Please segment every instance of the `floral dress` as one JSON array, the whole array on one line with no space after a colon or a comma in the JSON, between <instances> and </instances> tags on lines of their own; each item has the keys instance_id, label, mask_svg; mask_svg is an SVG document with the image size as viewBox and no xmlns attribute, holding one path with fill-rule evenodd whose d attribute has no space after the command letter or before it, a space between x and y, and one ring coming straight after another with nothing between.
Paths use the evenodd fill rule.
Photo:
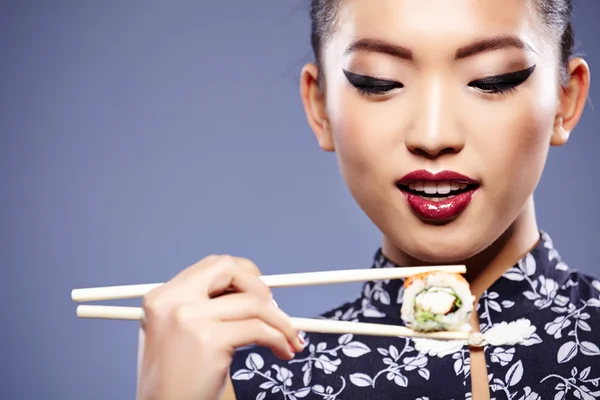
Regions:
<instances>
[{"instance_id":1,"label":"floral dress","mask_svg":"<svg viewBox=\"0 0 600 400\"><path fill-rule=\"evenodd\" d=\"M600 281L568 267L556 251L548 234L542 232L539 244L491 286L478 301L477 310L483 334L493 326L519 319L529 320L535 329L529 329L522 343L512 346L485 346L484 351L486 357L491 398L517 400L600 399ZM237 399L244 400L283 399L364 400L387 399L406 400L471 399L469 347L464 342L386 337L303 333L308 344L293 360L283 361L273 356L269 349L253 346L237 350L230 372ZM401 325L400 312L403 295L403 280L366 281L359 297L319 316L328 319ZM379 249L375 256L372 268L395 267Z\"/></svg>"}]
</instances>

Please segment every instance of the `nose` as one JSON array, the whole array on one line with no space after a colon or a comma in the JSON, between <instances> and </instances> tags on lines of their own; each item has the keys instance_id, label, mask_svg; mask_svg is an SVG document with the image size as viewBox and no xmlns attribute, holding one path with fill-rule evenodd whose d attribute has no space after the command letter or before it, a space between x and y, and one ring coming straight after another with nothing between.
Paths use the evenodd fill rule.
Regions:
<instances>
[{"instance_id":1,"label":"nose","mask_svg":"<svg viewBox=\"0 0 600 400\"><path fill-rule=\"evenodd\" d=\"M456 100L451 98L444 90L442 78L431 82L427 90L421 92L422 96L418 101L414 116L413 122L405 137L405 143L409 151L417 155L433 159L449 154L458 153L464 148L465 138L457 124L455 110L457 105Z\"/></svg>"}]
</instances>

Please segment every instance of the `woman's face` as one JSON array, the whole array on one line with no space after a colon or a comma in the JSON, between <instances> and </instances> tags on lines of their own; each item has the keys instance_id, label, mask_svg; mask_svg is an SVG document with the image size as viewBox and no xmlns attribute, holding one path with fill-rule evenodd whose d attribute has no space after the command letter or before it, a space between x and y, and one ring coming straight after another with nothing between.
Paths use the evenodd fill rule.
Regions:
<instances>
[{"instance_id":1,"label":"woman's face","mask_svg":"<svg viewBox=\"0 0 600 400\"><path fill-rule=\"evenodd\" d=\"M410 257L427 262L464 260L480 252L497 239L516 219L536 187L544 166L553 135L556 131L560 89L557 41L553 33L543 22L532 1L520 0L343 0L333 35L323 48L324 100L324 129L319 135L323 147L336 152L341 170L351 193L360 206L394 246Z\"/></svg>"}]
</instances>

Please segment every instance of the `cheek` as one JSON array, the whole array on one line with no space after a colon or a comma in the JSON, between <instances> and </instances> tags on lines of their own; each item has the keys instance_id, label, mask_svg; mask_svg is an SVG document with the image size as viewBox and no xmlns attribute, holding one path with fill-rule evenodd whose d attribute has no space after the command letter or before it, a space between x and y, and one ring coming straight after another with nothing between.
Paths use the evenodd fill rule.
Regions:
<instances>
[{"instance_id":1,"label":"cheek","mask_svg":"<svg viewBox=\"0 0 600 400\"><path fill-rule=\"evenodd\" d=\"M494 113L490 112L480 114L488 117L486 122L481 121L482 126L488 127L473 141L473 145L485 170L483 171L484 177L488 182L488 187L499 193L524 198L529 196L539 181L547 156L553 123L553 114L550 108L536 103L533 99L524 98L523 101L517 102L511 107ZM510 192L505 190L511 188Z\"/></svg>"},{"instance_id":2,"label":"cheek","mask_svg":"<svg viewBox=\"0 0 600 400\"><path fill-rule=\"evenodd\" d=\"M346 94L331 100L337 104L335 108L329 106L329 116L335 148L341 169L347 180L354 181L364 181L368 177L367 185L372 185L377 182L377 178L382 176L380 169L385 164L382 159L389 153L385 151L394 135L391 134L390 125L385 123L385 118L381 118L381 104L366 104L350 94Z\"/></svg>"}]
</instances>

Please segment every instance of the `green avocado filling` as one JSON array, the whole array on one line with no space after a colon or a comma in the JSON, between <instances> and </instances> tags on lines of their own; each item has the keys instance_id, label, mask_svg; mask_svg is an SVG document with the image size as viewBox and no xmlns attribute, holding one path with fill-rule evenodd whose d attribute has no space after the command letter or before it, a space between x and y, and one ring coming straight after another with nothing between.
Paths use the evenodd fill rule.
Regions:
<instances>
[{"instance_id":1,"label":"green avocado filling","mask_svg":"<svg viewBox=\"0 0 600 400\"><path fill-rule=\"evenodd\" d=\"M419 324L423 324L432 321L438 322L443 315L434 314L430 311L424 310L415 304L415 319ZM446 293L451 294L455 299L451 309L445 315L447 315L457 311L462 305L462 301L451 288L441 288L430 288L418 293L416 297L418 297L429 292L437 292L442 291Z\"/></svg>"},{"instance_id":2,"label":"green avocado filling","mask_svg":"<svg viewBox=\"0 0 600 400\"><path fill-rule=\"evenodd\" d=\"M425 324L426 322L433 321L437 321L439 317L439 316L433 314L429 311L425 311L420 309L418 307L415 313L415 317L416 321L420 324Z\"/></svg>"},{"instance_id":3,"label":"green avocado filling","mask_svg":"<svg viewBox=\"0 0 600 400\"><path fill-rule=\"evenodd\" d=\"M455 297L455 302L454 300L453 306L449 313L452 313L456 311L461 307L462 303L461 299L455 294L452 295Z\"/></svg>"}]
</instances>

